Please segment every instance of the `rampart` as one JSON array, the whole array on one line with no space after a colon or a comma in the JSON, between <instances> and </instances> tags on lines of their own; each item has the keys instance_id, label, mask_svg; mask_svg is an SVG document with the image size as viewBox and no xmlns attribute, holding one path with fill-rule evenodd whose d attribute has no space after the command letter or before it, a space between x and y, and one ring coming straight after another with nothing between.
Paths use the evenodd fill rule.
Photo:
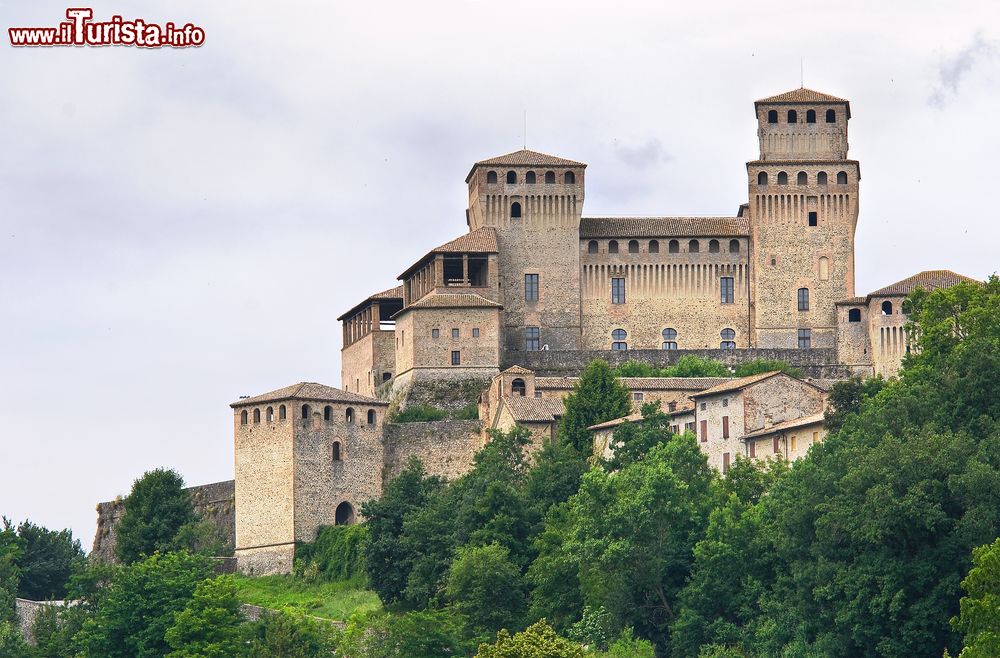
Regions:
<instances>
[{"instance_id":1,"label":"rampart","mask_svg":"<svg viewBox=\"0 0 1000 658\"><path fill-rule=\"evenodd\" d=\"M385 441L385 461L384 482L388 481L400 474L413 456L420 459L428 475L439 475L448 479L455 479L470 469L476 452L482 447L481 434L482 423L478 420L443 420L443 421L388 424L384 425Z\"/></svg>"}]
</instances>

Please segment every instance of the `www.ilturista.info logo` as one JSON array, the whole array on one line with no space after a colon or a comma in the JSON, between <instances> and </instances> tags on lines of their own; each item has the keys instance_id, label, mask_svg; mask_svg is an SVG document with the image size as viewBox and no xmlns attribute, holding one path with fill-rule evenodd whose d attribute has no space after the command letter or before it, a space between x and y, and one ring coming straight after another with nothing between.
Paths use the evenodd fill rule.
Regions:
<instances>
[{"instance_id":1,"label":"www.ilturista.info logo","mask_svg":"<svg viewBox=\"0 0 1000 658\"><path fill-rule=\"evenodd\" d=\"M11 45L17 47L84 46L133 46L147 48L181 48L202 46L205 41L205 30L190 23L180 26L170 21L162 25L140 19L126 20L117 15L104 22L93 22L93 10L89 8L69 8L66 12L67 21L61 23L56 27L34 27L8 28Z\"/></svg>"}]
</instances>

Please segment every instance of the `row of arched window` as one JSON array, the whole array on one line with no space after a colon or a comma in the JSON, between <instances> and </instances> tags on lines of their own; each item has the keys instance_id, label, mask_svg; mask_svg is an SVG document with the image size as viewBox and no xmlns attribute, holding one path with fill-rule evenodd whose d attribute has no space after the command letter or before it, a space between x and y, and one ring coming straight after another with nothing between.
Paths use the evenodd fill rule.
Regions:
<instances>
[{"instance_id":1,"label":"row of arched window","mask_svg":"<svg viewBox=\"0 0 1000 658\"><path fill-rule=\"evenodd\" d=\"M848 321L852 323L861 322L861 310L856 308L848 310ZM880 307L882 316L889 316L893 314L893 303L888 300L882 302ZM904 303L902 310L903 314L908 314L906 304Z\"/></svg>"},{"instance_id":2,"label":"row of arched window","mask_svg":"<svg viewBox=\"0 0 1000 658\"><path fill-rule=\"evenodd\" d=\"M827 185L829 180L827 172L821 171L816 175L816 185ZM796 184L802 186L808 185L808 173L801 171L797 173ZM841 171L836 174L836 182L840 185L846 185L848 182L848 175L846 171ZM778 185L788 185L789 178L786 172L782 171L777 174L776 181ZM757 181L758 185L767 185L769 181L768 173L763 171L758 174Z\"/></svg>"},{"instance_id":3,"label":"row of arched window","mask_svg":"<svg viewBox=\"0 0 1000 658\"><path fill-rule=\"evenodd\" d=\"M612 330L611 335L612 340L611 349L615 351L628 351L627 330L619 328ZM661 333L663 340L661 345L661 349L666 350L678 350L677 341L678 333L676 329L667 327L663 329ZM720 333L720 349L735 349L736 345L735 341L736 333L734 329L730 328L724 328Z\"/></svg>"},{"instance_id":4,"label":"row of arched window","mask_svg":"<svg viewBox=\"0 0 1000 658\"><path fill-rule=\"evenodd\" d=\"M794 124L799 122L799 114L797 110L791 109L786 112L787 123ZM815 110L810 109L805 112L805 123L817 123L817 114ZM836 112L833 108L825 111L825 123L836 123ZM779 114L777 110L770 110L767 115L769 124L775 124L779 122Z\"/></svg>"},{"instance_id":5,"label":"row of arched window","mask_svg":"<svg viewBox=\"0 0 1000 658\"><path fill-rule=\"evenodd\" d=\"M564 184L575 184L575 173L571 171L567 171L563 173L562 179ZM505 178L506 184L518 184L517 173L514 171L507 171ZM555 171L547 171L544 175L544 180L545 184L555 184L557 177ZM529 184L537 184L537 174L533 171L528 171L525 175L524 183ZM495 171L487 171L487 184L495 184L498 182L498 173Z\"/></svg>"},{"instance_id":6,"label":"row of arched window","mask_svg":"<svg viewBox=\"0 0 1000 658\"><path fill-rule=\"evenodd\" d=\"M268 406L264 412L263 417L267 423L275 422L275 408ZM334 407L326 405L323 411L324 421L330 421L334 420ZM355 424L355 410L349 406L345 412L345 422L349 424ZM282 404L277 409L277 420L281 421L286 420L287 414L286 406ZM367 411L367 424L372 425L376 424L377 414L373 408ZM301 419L308 419L311 415L311 405L303 404L301 408ZM260 423L262 419L262 413L260 408L255 408L252 413L252 422L256 424ZM247 425L250 421L251 415L249 411L245 409L241 411L241 425Z\"/></svg>"},{"instance_id":7,"label":"row of arched window","mask_svg":"<svg viewBox=\"0 0 1000 658\"><path fill-rule=\"evenodd\" d=\"M719 240L711 239L708 243L708 253L721 253L721 245ZM627 244L627 252L631 254L640 253L640 244L638 240L630 240ZM733 239L728 242L728 252L737 255L740 251L740 240ZM647 253L654 254L660 252L660 244L658 240L650 240L647 245ZM609 240L607 247L607 254L618 254L620 249L619 242L615 240ZM696 239L688 240L688 253L700 253L700 241ZM668 253L680 253L680 241L673 239L668 242L667 249ZM599 254L599 244L597 240L588 241L587 254Z\"/></svg>"}]
</instances>

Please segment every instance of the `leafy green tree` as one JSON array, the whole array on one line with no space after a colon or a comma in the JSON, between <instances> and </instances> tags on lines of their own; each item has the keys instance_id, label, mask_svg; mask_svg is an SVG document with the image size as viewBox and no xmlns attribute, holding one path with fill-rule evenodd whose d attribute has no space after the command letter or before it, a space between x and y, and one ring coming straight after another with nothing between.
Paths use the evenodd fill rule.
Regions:
<instances>
[{"instance_id":1,"label":"leafy green tree","mask_svg":"<svg viewBox=\"0 0 1000 658\"><path fill-rule=\"evenodd\" d=\"M540 525L551 507L566 501L577 492L583 475L589 468L586 458L569 445L559 442L546 442L535 457L535 462L527 474L525 483L527 503L531 506L533 519ZM537 534L541 527L536 527L532 534Z\"/></svg>"},{"instance_id":2,"label":"leafy green tree","mask_svg":"<svg viewBox=\"0 0 1000 658\"><path fill-rule=\"evenodd\" d=\"M468 621L470 629L480 636L487 636L502 628L516 627L523 616L526 602L525 584L520 571L511 561L507 549L497 544L481 546L471 546L460 548L448 572L446 595L451 603Z\"/></svg>"},{"instance_id":3,"label":"leafy green tree","mask_svg":"<svg viewBox=\"0 0 1000 658\"><path fill-rule=\"evenodd\" d=\"M990 544L976 548L973 552L973 566L961 584L966 593L960 602L960 615L950 621L953 627L964 635L964 647L958 658L989 658L1000 656L1000 538Z\"/></svg>"},{"instance_id":4,"label":"leafy green tree","mask_svg":"<svg viewBox=\"0 0 1000 658\"><path fill-rule=\"evenodd\" d=\"M580 620L572 625L566 632L567 637L583 645L592 650L606 650L614 635L614 624L610 614L602 607L585 606Z\"/></svg>"},{"instance_id":5,"label":"leafy green tree","mask_svg":"<svg viewBox=\"0 0 1000 658\"><path fill-rule=\"evenodd\" d=\"M22 549L21 554L17 561L21 574L18 591L20 597L32 600L62 600L65 596L67 583L73 574L83 568L85 561L85 556L78 540L74 540L70 530L52 531L25 521L18 526L17 532Z\"/></svg>"},{"instance_id":6,"label":"leafy green tree","mask_svg":"<svg viewBox=\"0 0 1000 658\"><path fill-rule=\"evenodd\" d=\"M769 372L779 371L794 377L803 378L802 370L792 366L785 361L762 359L754 359L742 363L736 366L733 373L734 377L746 377Z\"/></svg>"},{"instance_id":7,"label":"leafy green tree","mask_svg":"<svg viewBox=\"0 0 1000 658\"><path fill-rule=\"evenodd\" d=\"M605 464L605 468L612 471L618 470L643 459L654 446L664 443L672 436L669 428L671 417L660 410L659 402L651 402L643 405L641 410L642 416L641 422L629 422L621 424L613 433L611 444L613 455Z\"/></svg>"},{"instance_id":8,"label":"leafy green tree","mask_svg":"<svg viewBox=\"0 0 1000 658\"><path fill-rule=\"evenodd\" d=\"M828 400L829 405L825 413L825 428L830 432L838 431L843 425L846 418L849 414L857 414L860 410L863 401L874 397L886 384L880 376L865 378L856 376L849 379L836 382L830 390Z\"/></svg>"},{"instance_id":9,"label":"leafy green tree","mask_svg":"<svg viewBox=\"0 0 1000 658\"><path fill-rule=\"evenodd\" d=\"M30 650L23 638L17 624L9 621L0 621L0 655L4 658L29 658L30 654Z\"/></svg>"},{"instance_id":10,"label":"leafy green tree","mask_svg":"<svg viewBox=\"0 0 1000 658\"><path fill-rule=\"evenodd\" d=\"M19 588L20 572L17 563L21 555L21 543L10 520L4 517L0 521L0 622L8 621L15 622L15 599Z\"/></svg>"},{"instance_id":11,"label":"leafy green tree","mask_svg":"<svg viewBox=\"0 0 1000 658\"><path fill-rule=\"evenodd\" d=\"M721 362L688 354L680 357L676 363L660 376L684 377L728 377L732 375L728 367Z\"/></svg>"},{"instance_id":12,"label":"leafy green tree","mask_svg":"<svg viewBox=\"0 0 1000 658\"><path fill-rule=\"evenodd\" d=\"M334 655L336 644L336 633L330 624L288 611L284 610L263 615L258 621L244 625L245 639L248 655L254 658L327 658Z\"/></svg>"},{"instance_id":13,"label":"leafy green tree","mask_svg":"<svg viewBox=\"0 0 1000 658\"><path fill-rule=\"evenodd\" d=\"M542 531L534 538L534 545L538 555L528 569L526 577L531 587L530 598L529 618L534 619L544 618L552 620L556 628L565 629L579 617L584 606L579 581L579 565L577 556L568 550L566 545L575 524L572 505L564 503L550 508Z\"/></svg>"},{"instance_id":14,"label":"leafy green tree","mask_svg":"<svg viewBox=\"0 0 1000 658\"><path fill-rule=\"evenodd\" d=\"M565 413L560 421L559 436L563 443L573 446L581 455L588 456L593 452L592 437L587 428L592 425L628 415L631 411L630 395L628 391L618 380L606 362L596 359L586 367L571 393L564 399Z\"/></svg>"},{"instance_id":15,"label":"leafy green tree","mask_svg":"<svg viewBox=\"0 0 1000 658\"><path fill-rule=\"evenodd\" d=\"M753 504L758 502L785 475L789 472L789 463L781 458L774 458L757 460L744 458L740 454L734 461L729 471L724 477L723 484L726 492L736 495L740 501Z\"/></svg>"},{"instance_id":16,"label":"leafy green tree","mask_svg":"<svg viewBox=\"0 0 1000 658\"><path fill-rule=\"evenodd\" d=\"M117 527L116 540L116 555L123 564L130 564L157 551L164 552L177 548L176 538L181 527L196 520L188 493L184 489L183 479L173 470L158 469L148 472L134 482L131 492L124 502L124 514Z\"/></svg>"},{"instance_id":17,"label":"leafy green tree","mask_svg":"<svg viewBox=\"0 0 1000 658\"><path fill-rule=\"evenodd\" d=\"M172 543L175 550L185 550L191 553L204 555L212 557L232 556L234 548L226 536L222 528L210 519L198 517L196 513L196 518L180 527L175 535Z\"/></svg>"},{"instance_id":18,"label":"leafy green tree","mask_svg":"<svg viewBox=\"0 0 1000 658\"><path fill-rule=\"evenodd\" d=\"M184 609L177 613L172 627L166 631L165 640L172 650L166 658L233 658L246 655L246 644L241 636L240 625L244 622L236 589L231 577L225 576L202 581L197 585L191 598Z\"/></svg>"},{"instance_id":19,"label":"leafy green tree","mask_svg":"<svg viewBox=\"0 0 1000 658\"><path fill-rule=\"evenodd\" d=\"M497 640L493 645L481 644L475 658L583 658L585 654L581 646L560 636L542 619L530 626L525 630L512 636L507 630L501 630L497 635Z\"/></svg>"},{"instance_id":20,"label":"leafy green tree","mask_svg":"<svg viewBox=\"0 0 1000 658\"><path fill-rule=\"evenodd\" d=\"M463 621L451 611L415 611L399 615L385 614L350 621L337 648L338 655L348 658L439 658L443 656L465 656L471 648L463 638Z\"/></svg>"},{"instance_id":21,"label":"leafy green tree","mask_svg":"<svg viewBox=\"0 0 1000 658\"><path fill-rule=\"evenodd\" d=\"M607 651L594 653L595 658L655 658L655 651L653 645L646 640L635 638L631 628L622 629L620 636L607 648Z\"/></svg>"},{"instance_id":22,"label":"leafy green tree","mask_svg":"<svg viewBox=\"0 0 1000 658\"><path fill-rule=\"evenodd\" d=\"M408 407L393 414L389 422L396 423L421 422L428 422L442 420L447 417L447 412L441 409L428 405L417 405Z\"/></svg>"},{"instance_id":23,"label":"leafy green tree","mask_svg":"<svg viewBox=\"0 0 1000 658\"><path fill-rule=\"evenodd\" d=\"M154 553L151 557L116 570L111 582L100 596L95 614L85 622L76 639L87 658L160 658L171 650L164 636L174 624L176 614L184 610L192 599L197 585L212 575L213 564L209 558L180 552L166 554Z\"/></svg>"},{"instance_id":24,"label":"leafy green tree","mask_svg":"<svg viewBox=\"0 0 1000 658\"><path fill-rule=\"evenodd\" d=\"M300 576L312 564L322 580L349 582L361 588L365 587L367 572L365 561L371 527L367 524L352 525L326 526L319 528L316 538L313 542L301 544L295 548L295 565L296 575Z\"/></svg>"}]
</instances>

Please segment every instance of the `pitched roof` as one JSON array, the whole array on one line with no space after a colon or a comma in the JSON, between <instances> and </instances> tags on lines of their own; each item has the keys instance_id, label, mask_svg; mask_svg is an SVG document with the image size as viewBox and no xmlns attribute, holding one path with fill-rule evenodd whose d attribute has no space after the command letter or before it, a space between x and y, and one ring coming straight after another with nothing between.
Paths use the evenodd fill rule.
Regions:
<instances>
[{"instance_id":1,"label":"pitched roof","mask_svg":"<svg viewBox=\"0 0 1000 658\"><path fill-rule=\"evenodd\" d=\"M400 313L415 308L481 308L485 307L502 308L501 304L480 295L473 293L431 293L405 307Z\"/></svg>"},{"instance_id":2,"label":"pitched roof","mask_svg":"<svg viewBox=\"0 0 1000 658\"><path fill-rule=\"evenodd\" d=\"M501 401L509 410L515 421L520 422L551 422L565 413L565 408L562 400L557 398L537 398L521 396L502 396Z\"/></svg>"},{"instance_id":3,"label":"pitched roof","mask_svg":"<svg viewBox=\"0 0 1000 658\"><path fill-rule=\"evenodd\" d=\"M526 149L522 149L513 152L476 162L476 166L483 165L542 166L586 166L584 163Z\"/></svg>"},{"instance_id":4,"label":"pitched roof","mask_svg":"<svg viewBox=\"0 0 1000 658\"><path fill-rule=\"evenodd\" d=\"M240 406L253 405L262 403L292 399L300 400L363 404L368 405L385 405L389 403L314 382L299 382L273 391L234 402L230 406L235 408Z\"/></svg>"},{"instance_id":5,"label":"pitched roof","mask_svg":"<svg viewBox=\"0 0 1000 658\"><path fill-rule=\"evenodd\" d=\"M627 416L615 419L594 425L587 428L589 430L594 430L605 429L618 426L627 422L635 422L640 421L644 418L641 412L637 412ZM671 417L684 415L692 413L695 408L693 404L689 404L677 408L673 411L665 410L660 410L667 415Z\"/></svg>"},{"instance_id":6,"label":"pitched roof","mask_svg":"<svg viewBox=\"0 0 1000 658\"><path fill-rule=\"evenodd\" d=\"M580 238L683 237L713 236L728 237L744 237L750 234L749 222L746 218L730 217L582 217L580 228Z\"/></svg>"},{"instance_id":7,"label":"pitched roof","mask_svg":"<svg viewBox=\"0 0 1000 658\"><path fill-rule=\"evenodd\" d=\"M757 100L756 103L760 104L797 103L848 103L848 100L810 89L802 87L793 90Z\"/></svg>"},{"instance_id":8,"label":"pitched roof","mask_svg":"<svg viewBox=\"0 0 1000 658\"><path fill-rule=\"evenodd\" d=\"M533 374L533 371L518 365L515 365L508 368L501 372L501 374Z\"/></svg>"},{"instance_id":9,"label":"pitched roof","mask_svg":"<svg viewBox=\"0 0 1000 658\"><path fill-rule=\"evenodd\" d=\"M619 380L630 390L680 390L701 391L732 380L732 378L688 377L624 377ZM535 383L536 389L570 389L579 381L579 377L535 377Z\"/></svg>"},{"instance_id":10,"label":"pitched roof","mask_svg":"<svg viewBox=\"0 0 1000 658\"><path fill-rule=\"evenodd\" d=\"M371 295L361 302L357 304L336 319L341 321L352 316L363 307L368 305L370 302L375 301L391 299L403 300L403 285L398 285L393 288L380 292Z\"/></svg>"},{"instance_id":11,"label":"pitched roof","mask_svg":"<svg viewBox=\"0 0 1000 658\"><path fill-rule=\"evenodd\" d=\"M700 397L738 390L780 374L783 374L779 371L771 371L746 377L733 379L718 385L696 393L690 397Z\"/></svg>"},{"instance_id":12,"label":"pitched roof","mask_svg":"<svg viewBox=\"0 0 1000 658\"><path fill-rule=\"evenodd\" d=\"M768 435L773 433L824 422L824 414L820 413L791 420L779 423L757 430L748 433L739 438L741 440L756 438Z\"/></svg>"},{"instance_id":13,"label":"pitched roof","mask_svg":"<svg viewBox=\"0 0 1000 658\"><path fill-rule=\"evenodd\" d=\"M949 270L927 270L919 273L870 293L868 297L881 296L890 296L907 295L918 287L928 290L952 286L962 282L981 283L976 280L956 273Z\"/></svg>"},{"instance_id":14,"label":"pitched roof","mask_svg":"<svg viewBox=\"0 0 1000 658\"><path fill-rule=\"evenodd\" d=\"M436 254L455 253L499 253L495 227L481 227L437 247L431 250L412 265L397 278L401 280L407 276Z\"/></svg>"}]
</instances>

